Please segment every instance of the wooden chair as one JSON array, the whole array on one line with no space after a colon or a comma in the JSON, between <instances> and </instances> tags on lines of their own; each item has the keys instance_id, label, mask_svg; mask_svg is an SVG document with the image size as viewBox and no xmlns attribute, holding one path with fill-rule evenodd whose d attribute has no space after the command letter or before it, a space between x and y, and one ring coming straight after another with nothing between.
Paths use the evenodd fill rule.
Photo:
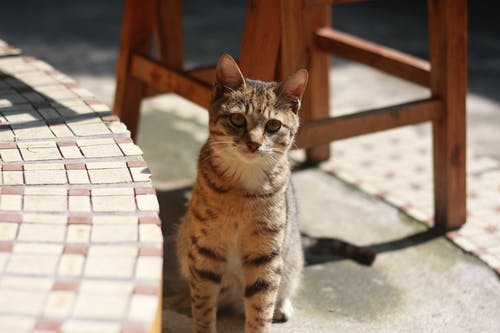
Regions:
<instances>
[{"instance_id":1,"label":"wooden chair","mask_svg":"<svg viewBox=\"0 0 500 333\"><path fill-rule=\"evenodd\" d=\"M319 162L329 158L329 143L332 141L388 129L430 121L433 129L434 184L435 206L435 228L442 231L458 228L465 222L466 214L465 192L465 164L466 152L465 129L465 101L467 86L466 64L467 60L467 13L466 0L428 0L429 61L416 58L335 30L330 27L330 5L354 0L249 0L239 62L244 74L249 77L264 80L280 80L303 66L310 71L310 80L302 108L302 127L297 139L297 147L306 149L308 161ZM151 87L160 91L174 92L204 107L208 105L214 73L214 66L185 70L183 65L182 8L180 0L126 0L120 50L114 111L134 134L137 129L140 101L149 93ZM328 77L330 53L366 64L393 75L430 88L430 98L338 117L330 117L328 105L329 98ZM158 54L156 61L150 56L153 37L155 35Z\"/></svg>"}]
</instances>

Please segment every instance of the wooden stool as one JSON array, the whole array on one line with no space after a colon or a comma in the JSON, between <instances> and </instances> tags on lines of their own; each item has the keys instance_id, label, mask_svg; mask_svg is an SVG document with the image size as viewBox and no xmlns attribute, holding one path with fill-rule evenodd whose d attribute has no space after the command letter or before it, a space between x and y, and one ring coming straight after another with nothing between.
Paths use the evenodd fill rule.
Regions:
<instances>
[{"instance_id":1,"label":"wooden stool","mask_svg":"<svg viewBox=\"0 0 500 333\"><path fill-rule=\"evenodd\" d=\"M467 13L466 0L428 0L429 41L430 61L422 60L360 39L330 28L330 5L354 0L249 0L239 63L246 77L264 80L281 80L301 67L306 67L310 73L310 80L302 105L302 126L297 139L297 147L306 149L308 161L318 162L329 158L329 145L331 141L398 127L430 121L433 127L435 228L442 231L458 228L465 222L466 214L465 192L465 162L466 152L465 129L465 100L467 88L466 62L467 58ZM120 50L114 111L135 135L137 128L140 102L148 93L149 87L178 94L206 108L211 97L211 86L214 76L214 67L207 67L188 70L183 69L182 9L180 0L126 0ZM388 107L337 117L330 117L328 106L329 96L328 77L330 53L366 64L396 76L430 88L430 98ZM150 57L151 43L155 33L158 52L158 61Z\"/></svg>"}]
</instances>

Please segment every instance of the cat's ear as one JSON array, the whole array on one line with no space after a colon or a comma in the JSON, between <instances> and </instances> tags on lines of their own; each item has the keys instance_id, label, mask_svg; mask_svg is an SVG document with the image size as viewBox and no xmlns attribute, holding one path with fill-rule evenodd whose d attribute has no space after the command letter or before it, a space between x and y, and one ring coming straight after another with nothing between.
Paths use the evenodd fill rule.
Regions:
<instances>
[{"instance_id":1,"label":"cat's ear","mask_svg":"<svg viewBox=\"0 0 500 333\"><path fill-rule=\"evenodd\" d=\"M307 85L308 77L308 72L304 69L300 69L279 85L278 95L279 94L278 100L281 105L287 105L291 108L293 112L297 113L300 108L301 100Z\"/></svg>"},{"instance_id":2,"label":"cat's ear","mask_svg":"<svg viewBox=\"0 0 500 333\"><path fill-rule=\"evenodd\" d=\"M223 54L219 59L216 68L215 90L226 89L236 90L245 85L245 81L243 75L236 62L231 56L227 54Z\"/></svg>"}]
</instances>

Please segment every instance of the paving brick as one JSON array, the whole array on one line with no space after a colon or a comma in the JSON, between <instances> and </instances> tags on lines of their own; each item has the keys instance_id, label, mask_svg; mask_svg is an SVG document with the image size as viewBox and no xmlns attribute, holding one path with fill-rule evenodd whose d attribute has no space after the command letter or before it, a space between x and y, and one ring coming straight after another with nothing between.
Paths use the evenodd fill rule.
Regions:
<instances>
[{"instance_id":1,"label":"paving brick","mask_svg":"<svg viewBox=\"0 0 500 333\"><path fill-rule=\"evenodd\" d=\"M0 198L0 210L9 211L20 211L22 208L22 196L20 195L12 195L2 194Z\"/></svg>"},{"instance_id":2,"label":"paving brick","mask_svg":"<svg viewBox=\"0 0 500 333\"><path fill-rule=\"evenodd\" d=\"M91 211L91 207L90 198L87 196L70 196L69 199L69 211L74 212L89 212Z\"/></svg>"},{"instance_id":3,"label":"paving brick","mask_svg":"<svg viewBox=\"0 0 500 333\"><path fill-rule=\"evenodd\" d=\"M90 162L86 164L87 169L91 170L92 169L108 169L125 168L126 165L125 162L119 161L113 161L111 162Z\"/></svg>"},{"instance_id":4,"label":"paving brick","mask_svg":"<svg viewBox=\"0 0 500 333\"><path fill-rule=\"evenodd\" d=\"M158 299L157 295L148 295L134 294L132 298L127 316L128 319L132 321L147 321L151 320L152 316L155 312L158 305Z\"/></svg>"},{"instance_id":5,"label":"paving brick","mask_svg":"<svg viewBox=\"0 0 500 333\"><path fill-rule=\"evenodd\" d=\"M136 198L137 205L138 209L144 211L148 210L155 211L159 211L159 204L156 195L152 194L147 194L149 195L137 195Z\"/></svg>"},{"instance_id":6,"label":"paving brick","mask_svg":"<svg viewBox=\"0 0 500 333\"><path fill-rule=\"evenodd\" d=\"M32 184L36 185L43 184L67 184L66 172L63 170L31 170L29 171L25 171L26 184Z\"/></svg>"},{"instance_id":7,"label":"paving brick","mask_svg":"<svg viewBox=\"0 0 500 333\"><path fill-rule=\"evenodd\" d=\"M16 290L4 290L0 289L0 312L8 312L27 315L34 315L39 313L42 309L45 296L45 293L41 292L30 291ZM25 302L28 298L31 302Z\"/></svg>"},{"instance_id":8,"label":"paving brick","mask_svg":"<svg viewBox=\"0 0 500 333\"><path fill-rule=\"evenodd\" d=\"M108 184L117 183L124 183L132 181L130 174L127 168L120 168L118 169L97 169L88 171L90 179L93 184L101 184L110 183Z\"/></svg>"},{"instance_id":9,"label":"paving brick","mask_svg":"<svg viewBox=\"0 0 500 333\"><path fill-rule=\"evenodd\" d=\"M83 268L85 260L85 256L77 254L63 254L60 260L57 272L58 275L64 277L75 277L80 276L83 271Z\"/></svg>"},{"instance_id":10,"label":"paving brick","mask_svg":"<svg viewBox=\"0 0 500 333\"><path fill-rule=\"evenodd\" d=\"M41 254L58 255L62 254L63 246L60 244L38 243L17 243L13 248L13 253Z\"/></svg>"},{"instance_id":11,"label":"paving brick","mask_svg":"<svg viewBox=\"0 0 500 333\"><path fill-rule=\"evenodd\" d=\"M152 224L140 224L139 230L140 240L142 242L161 242L162 240L162 235L160 227L156 225Z\"/></svg>"},{"instance_id":12,"label":"paving brick","mask_svg":"<svg viewBox=\"0 0 500 333\"><path fill-rule=\"evenodd\" d=\"M97 196L92 197L92 206L94 211L99 212L121 212L136 211L136 204L133 196L113 196Z\"/></svg>"},{"instance_id":13,"label":"paving brick","mask_svg":"<svg viewBox=\"0 0 500 333\"><path fill-rule=\"evenodd\" d=\"M15 240L17 232L18 227L18 223L8 223L0 222L0 241L2 242Z\"/></svg>"},{"instance_id":14,"label":"paving brick","mask_svg":"<svg viewBox=\"0 0 500 333\"><path fill-rule=\"evenodd\" d=\"M114 319L116 320L121 319L125 312L128 302L128 297L116 295L112 296L104 296L92 294L81 294L76 301L74 312L75 317L87 318L108 319Z\"/></svg>"},{"instance_id":15,"label":"paving brick","mask_svg":"<svg viewBox=\"0 0 500 333\"><path fill-rule=\"evenodd\" d=\"M24 194L27 195L47 195L66 196L67 194L67 190L66 188L56 187L34 186L29 186L24 189Z\"/></svg>"},{"instance_id":16,"label":"paving brick","mask_svg":"<svg viewBox=\"0 0 500 333\"><path fill-rule=\"evenodd\" d=\"M67 146L63 147L59 147L60 150L62 155L65 159L74 159L83 158L83 155L80 150L77 146Z\"/></svg>"},{"instance_id":17,"label":"paving brick","mask_svg":"<svg viewBox=\"0 0 500 333\"><path fill-rule=\"evenodd\" d=\"M153 280L160 279L162 275L162 269L163 261L161 257L156 257L144 256L138 258L136 268L135 275L137 279L148 279Z\"/></svg>"},{"instance_id":18,"label":"paving brick","mask_svg":"<svg viewBox=\"0 0 500 333\"><path fill-rule=\"evenodd\" d=\"M121 196L133 196L134 194L134 190L133 188L123 187L117 187L113 188L111 187L107 187L105 188L96 188L92 190L92 196L106 196L110 195Z\"/></svg>"},{"instance_id":19,"label":"paving brick","mask_svg":"<svg viewBox=\"0 0 500 333\"><path fill-rule=\"evenodd\" d=\"M92 242L102 242L107 243L111 242L115 243L120 242L136 242L138 239L138 229L137 225L94 225L91 238Z\"/></svg>"},{"instance_id":20,"label":"paving brick","mask_svg":"<svg viewBox=\"0 0 500 333\"><path fill-rule=\"evenodd\" d=\"M151 173L148 167L137 167L139 168L134 167L132 168L130 168L130 172L134 181L139 182L150 181Z\"/></svg>"},{"instance_id":21,"label":"paving brick","mask_svg":"<svg viewBox=\"0 0 500 333\"><path fill-rule=\"evenodd\" d=\"M70 184L88 184L90 183L89 176L86 170L67 170L67 174L68 180Z\"/></svg>"},{"instance_id":22,"label":"paving brick","mask_svg":"<svg viewBox=\"0 0 500 333\"><path fill-rule=\"evenodd\" d=\"M46 316L53 318L66 318L70 314L74 304L76 297L76 293L72 291L61 291L52 291L49 295L43 313Z\"/></svg>"},{"instance_id":23,"label":"paving brick","mask_svg":"<svg viewBox=\"0 0 500 333\"><path fill-rule=\"evenodd\" d=\"M92 224L126 224L137 225L138 223L138 217L136 216L120 215L95 215L93 218Z\"/></svg>"},{"instance_id":24,"label":"paving brick","mask_svg":"<svg viewBox=\"0 0 500 333\"><path fill-rule=\"evenodd\" d=\"M101 256L95 256L89 255L87 259L84 271L84 276L94 278L122 278L129 279L133 276L135 263L135 258L131 257L109 256L99 255Z\"/></svg>"},{"instance_id":25,"label":"paving brick","mask_svg":"<svg viewBox=\"0 0 500 333\"><path fill-rule=\"evenodd\" d=\"M123 156L123 155L119 148L116 144L111 144L107 145L84 146L80 147L80 148L86 158L105 157L116 157Z\"/></svg>"},{"instance_id":26,"label":"paving brick","mask_svg":"<svg viewBox=\"0 0 500 333\"><path fill-rule=\"evenodd\" d=\"M49 170L64 170L64 164L62 163L32 163L30 164L26 164L24 165L24 169L25 171L29 170L30 171Z\"/></svg>"},{"instance_id":27,"label":"paving brick","mask_svg":"<svg viewBox=\"0 0 500 333\"><path fill-rule=\"evenodd\" d=\"M24 184L24 181L23 172L19 171L4 171L6 172L2 172L3 179L2 180L4 185L20 185Z\"/></svg>"},{"instance_id":28,"label":"paving brick","mask_svg":"<svg viewBox=\"0 0 500 333\"><path fill-rule=\"evenodd\" d=\"M58 255L46 255L24 254L12 254L10 260L7 265L5 269L6 272L12 274L21 274L37 276L43 276L50 275L54 274L59 257ZM28 299L32 299L28 297Z\"/></svg>"},{"instance_id":29,"label":"paving brick","mask_svg":"<svg viewBox=\"0 0 500 333\"><path fill-rule=\"evenodd\" d=\"M16 149L0 149L0 156L3 161L7 162L18 161L22 161L22 158L18 150Z\"/></svg>"},{"instance_id":30,"label":"paving brick","mask_svg":"<svg viewBox=\"0 0 500 333\"><path fill-rule=\"evenodd\" d=\"M66 229L65 231L65 226L58 225L26 224L22 224L19 229L18 240L23 241L60 242L64 240Z\"/></svg>"},{"instance_id":31,"label":"paving brick","mask_svg":"<svg viewBox=\"0 0 500 333\"><path fill-rule=\"evenodd\" d=\"M69 189L68 194L70 196L90 196L90 190L86 189Z\"/></svg>"},{"instance_id":32,"label":"paving brick","mask_svg":"<svg viewBox=\"0 0 500 333\"><path fill-rule=\"evenodd\" d=\"M28 195L24 197L24 210L30 212L28 211L45 212L58 212L67 211L67 198L64 196L35 195L34 195Z\"/></svg>"},{"instance_id":33,"label":"paving brick","mask_svg":"<svg viewBox=\"0 0 500 333\"><path fill-rule=\"evenodd\" d=\"M67 222L67 217L62 215L36 213L33 213L25 212L22 217L23 224L24 222L29 223L52 224L56 224L65 225Z\"/></svg>"},{"instance_id":34,"label":"paving brick","mask_svg":"<svg viewBox=\"0 0 500 333\"><path fill-rule=\"evenodd\" d=\"M47 147L40 144L33 144L33 146L27 146L27 148L21 148L20 151L22 156L24 160L28 161L43 160L58 160L62 158L57 147Z\"/></svg>"},{"instance_id":35,"label":"paving brick","mask_svg":"<svg viewBox=\"0 0 500 333\"><path fill-rule=\"evenodd\" d=\"M142 155L143 153L139 146L136 145L132 143L120 143L119 146L123 153L123 154L127 156Z\"/></svg>"},{"instance_id":36,"label":"paving brick","mask_svg":"<svg viewBox=\"0 0 500 333\"><path fill-rule=\"evenodd\" d=\"M78 224L68 225L68 230L66 238L66 242L71 244L86 244L89 242L91 229L90 225Z\"/></svg>"}]
</instances>

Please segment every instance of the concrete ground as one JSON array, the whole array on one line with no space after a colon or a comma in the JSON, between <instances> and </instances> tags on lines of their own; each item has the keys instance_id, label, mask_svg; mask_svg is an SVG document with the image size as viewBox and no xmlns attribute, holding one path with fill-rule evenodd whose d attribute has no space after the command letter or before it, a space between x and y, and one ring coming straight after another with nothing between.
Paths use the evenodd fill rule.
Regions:
<instances>
[{"instance_id":1,"label":"concrete ground","mask_svg":"<svg viewBox=\"0 0 500 333\"><path fill-rule=\"evenodd\" d=\"M303 231L315 236L340 238L358 245L369 245L378 254L375 262L369 267L330 256L311 258L305 269L302 287L295 301L297 314L289 323L273 325L273 332L500 332L500 284L496 274L474 257L468 255L445 239L428 233L423 225L399 213L397 209L359 191L317 168L294 170L293 177L299 199ZM0 21L0 36L30 54L40 57L72 76L106 102L111 104L114 87L114 73L121 15L122 1L35 1L19 0L0 4L0 12L5 13ZM173 233L175 223L183 213L187 195L194 178L197 152L206 135L206 115L194 106L178 98L168 96L146 102L144 106L140 133L138 141L153 172L153 180L157 188L166 235ZM470 1L470 47L468 113L468 142L476 152L500 159L497 134L500 123L500 37L493 0L479 3ZM382 1L356 5L339 5L333 15L334 25L367 38L425 57L426 51L425 24L425 7L422 1ZM189 64L214 62L222 51L236 55L243 25L244 3L226 0L212 1L210 15L200 15L208 11L205 1L186 1L186 50ZM421 88L393 79L362 66L337 61L332 72L333 110L346 113L355 109L389 104L427 94ZM171 310L164 310L164 332L190 332L190 318ZM224 315L220 321L220 332L242 332L242 319ZM171 268L173 251L167 241L166 254L166 277L174 279ZM295 153L294 158L300 161L301 153Z\"/></svg>"}]
</instances>

